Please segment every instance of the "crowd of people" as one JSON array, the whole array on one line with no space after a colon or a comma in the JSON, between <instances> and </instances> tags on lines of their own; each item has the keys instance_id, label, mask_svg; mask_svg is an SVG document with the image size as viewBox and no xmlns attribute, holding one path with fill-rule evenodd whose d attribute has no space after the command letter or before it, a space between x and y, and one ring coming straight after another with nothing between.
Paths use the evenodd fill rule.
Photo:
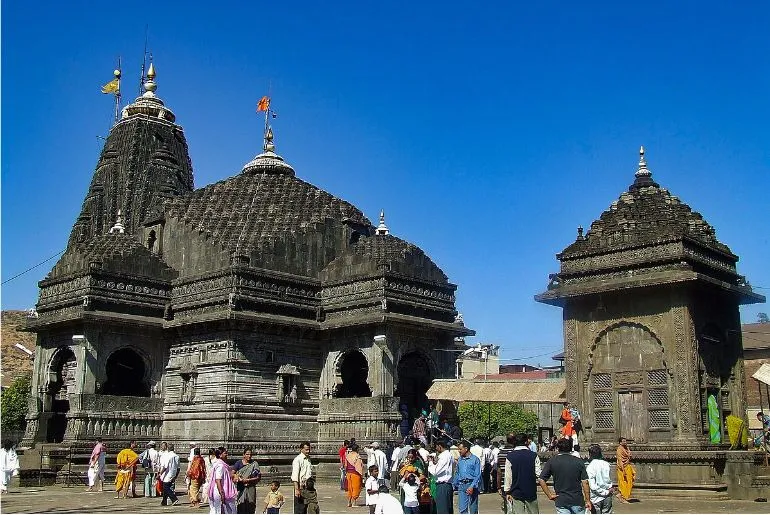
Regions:
<instances>
[{"instance_id":1,"label":"crowd of people","mask_svg":"<svg viewBox=\"0 0 770 515\"><path fill-rule=\"evenodd\" d=\"M455 492L460 513L478 513L479 494L496 493L502 495L501 509L505 513L539 513L537 485L554 504L558 513L612 513L613 497L625 503L631 498L635 475L627 439L620 438L616 451L616 487L610 476L610 464L603 458L601 446L595 444L588 447L588 461L581 457L579 439L582 426L579 410L565 401L560 417L561 434L537 445L527 434L508 434L503 480L498 477L499 443L464 440L461 429L442 418L435 409L421 411L409 428L401 427L403 438L383 449L377 441L360 446L353 437L339 448L340 486L345 493L348 507L367 506L370 513L452 513ZM210 448L205 455L195 442L190 442L184 478L190 505L196 508L207 504L211 513L279 513L286 502L278 481L271 482L262 503L258 503L256 487L263 476L250 448L244 449L241 457L230 466L227 448ZM180 504L174 487L183 468L173 443L149 441L139 453L136 441L132 441L116 455L115 499L137 497L136 485L138 471L144 471L142 497L160 497L161 506ZM320 513L319 503L310 460L311 444L303 441L292 463L293 513ZM88 465L88 492L103 491L107 449L99 438L92 450ZM18 458L11 442L4 442L0 452L1 492L5 492L11 477L19 472ZM760 412L757 416L763 426L758 442L770 441L770 417ZM542 466L537 452L555 452ZM553 478L553 492L547 482Z\"/></svg>"},{"instance_id":2,"label":"crowd of people","mask_svg":"<svg viewBox=\"0 0 770 515\"><path fill-rule=\"evenodd\" d=\"M610 464L603 458L601 446L595 444L588 447L588 461L583 460L571 437L556 440L556 454L551 456L542 467L538 455L528 447L526 434L517 434L508 436L508 442L512 449L506 454L504 483L500 491L505 498L503 506L505 513L539 513L537 490L538 485L549 500L554 501L557 513L612 513L613 495L625 504L630 498L635 472L631 462L631 452L625 438L620 439L616 452L618 486L614 487L610 472ZM546 482L553 478L553 492Z\"/></svg>"},{"instance_id":3,"label":"crowd of people","mask_svg":"<svg viewBox=\"0 0 770 515\"><path fill-rule=\"evenodd\" d=\"M197 508L207 503L210 514L229 513L256 513L258 508L256 488L262 476L258 463L252 459L252 448L244 449L242 457L229 466L227 449L223 447L209 449L204 457L196 442L190 442L189 454L184 478L190 505ZM115 483L116 500L138 497L136 485L138 470L144 470L142 497L161 497L160 506L175 506L179 504L175 486L179 475L182 471L181 461L173 443L162 442L158 447L155 441L149 441L141 453L137 453L137 441L131 441L129 446L119 452L116 459L117 469ZM98 439L90 456L88 476L89 485L87 491L92 492L98 486L99 492L104 490L104 473L107 450L101 439ZM279 513L285 501L278 481L271 481L263 503L261 513ZM302 483L303 490L307 488L306 480L310 478L308 460ZM309 502L305 502L302 513L315 513L307 508ZM305 441L303 447L309 455L310 444Z\"/></svg>"},{"instance_id":4,"label":"crowd of people","mask_svg":"<svg viewBox=\"0 0 770 515\"><path fill-rule=\"evenodd\" d=\"M359 506L361 494L365 492L365 503L371 513L453 513L453 494L458 492L459 513L478 513L478 496L484 489L482 478L485 467L479 458L471 452L472 444L461 439L454 447L445 438L432 438L432 443L428 443L428 434L419 432L399 441L388 454L381 449L379 443L375 441L361 448L355 439L346 440L339 449L340 463L340 489L345 492L349 507ZM391 488L399 495L398 499L390 494Z\"/></svg>"}]
</instances>

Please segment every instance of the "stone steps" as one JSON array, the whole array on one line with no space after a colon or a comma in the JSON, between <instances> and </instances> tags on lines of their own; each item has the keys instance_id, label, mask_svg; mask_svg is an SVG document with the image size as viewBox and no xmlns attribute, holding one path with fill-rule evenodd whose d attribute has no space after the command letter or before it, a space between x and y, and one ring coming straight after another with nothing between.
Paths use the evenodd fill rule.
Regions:
<instances>
[{"instance_id":1,"label":"stone steps","mask_svg":"<svg viewBox=\"0 0 770 515\"><path fill-rule=\"evenodd\" d=\"M649 498L662 499L696 499L702 501L723 501L730 500L728 493L728 485L724 483L710 484L688 484L670 483L666 484L648 483L635 483L632 493L632 497L637 497L641 499Z\"/></svg>"}]
</instances>

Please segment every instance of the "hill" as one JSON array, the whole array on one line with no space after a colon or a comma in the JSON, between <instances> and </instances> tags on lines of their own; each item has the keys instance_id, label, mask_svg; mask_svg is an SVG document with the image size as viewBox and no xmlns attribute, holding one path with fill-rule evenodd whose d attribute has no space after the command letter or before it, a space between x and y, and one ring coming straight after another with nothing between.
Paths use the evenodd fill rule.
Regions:
<instances>
[{"instance_id":1,"label":"hill","mask_svg":"<svg viewBox=\"0 0 770 515\"><path fill-rule=\"evenodd\" d=\"M15 343L20 343L29 349L34 351L36 341L36 337L34 333L23 332L26 322L26 312L13 310L0 312L0 370L3 374L0 378L0 384L5 387L11 384L15 378L32 370L32 359L20 350L14 347Z\"/></svg>"}]
</instances>

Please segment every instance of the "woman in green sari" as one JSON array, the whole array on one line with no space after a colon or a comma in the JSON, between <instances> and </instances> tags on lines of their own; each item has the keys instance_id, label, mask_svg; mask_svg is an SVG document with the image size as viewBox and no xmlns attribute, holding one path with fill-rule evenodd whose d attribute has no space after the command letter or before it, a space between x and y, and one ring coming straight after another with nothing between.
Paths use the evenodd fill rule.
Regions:
<instances>
[{"instance_id":1,"label":"woman in green sari","mask_svg":"<svg viewBox=\"0 0 770 515\"><path fill-rule=\"evenodd\" d=\"M710 394L707 401L710 442L713 444L717 444L721 443L721 427L719 410L716 398L713 394Z\"/></svg>"}]
</instances>

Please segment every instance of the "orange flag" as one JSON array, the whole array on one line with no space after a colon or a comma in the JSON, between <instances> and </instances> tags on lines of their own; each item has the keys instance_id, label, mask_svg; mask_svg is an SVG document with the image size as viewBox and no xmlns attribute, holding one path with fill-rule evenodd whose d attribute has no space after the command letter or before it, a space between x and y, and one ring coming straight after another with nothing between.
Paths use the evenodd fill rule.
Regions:
<instances>
[{"instance_id":1,"label":"orange flag","mask_svg":"<svg viewBox=\"0 0 770 515\"><path fill-rule=\"evenodd\" d=\"M269 109L270 103L270 98L267 96L263 96L259 101L257 105L257 112L263 111L267 111Z\"/></svg>"}]
</instances>

